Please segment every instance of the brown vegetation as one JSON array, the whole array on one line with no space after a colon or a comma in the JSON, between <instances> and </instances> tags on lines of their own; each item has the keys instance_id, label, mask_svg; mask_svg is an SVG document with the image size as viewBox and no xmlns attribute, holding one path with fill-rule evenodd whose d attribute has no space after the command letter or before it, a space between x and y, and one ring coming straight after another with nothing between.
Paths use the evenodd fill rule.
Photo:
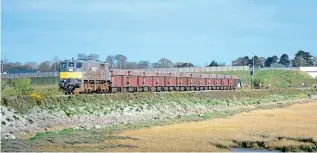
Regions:
<instances>
[{"instance_id":1,"label":"brown vegetation","mask_svg":"<svg viewBox=\"0 0 317 153\"><path fill-rule=\"evenodd\" d=\"M246 112L235 115L225 119L220 118L198 122L194 122L152 127L146 129L128 130L120 133L115 137L104 137L103 141L99 141L94 143L90 142L74 146L54 145L37 146L32 149L42 151L80 151L106 151L164 151L168 152L175 151L228 151L234 147L247 147L257 149L278 149L284 151L312 151L316 150L317 142L317 114L316 116L317 101L312 103L298 104L284 108L279 108ZM104 131L101 135L110 133Z\"/></svg>"}]
</instances>

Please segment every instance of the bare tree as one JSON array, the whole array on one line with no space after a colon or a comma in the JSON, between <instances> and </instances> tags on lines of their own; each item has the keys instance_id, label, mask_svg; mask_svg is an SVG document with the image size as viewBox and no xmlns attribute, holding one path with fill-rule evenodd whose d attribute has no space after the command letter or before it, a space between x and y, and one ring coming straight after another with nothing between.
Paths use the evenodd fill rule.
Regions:
<instances>
[{"instance_id":1,"label":"bare tree","mask_svg":"<svg viewBox=\"0 0 317 153\"><path fill-rule=\"evenodd\" d=\"M115 61L114 56L110 55L106 57L106 62L109 63L109 67L112 68L114 64L114 59Z\"/></svg>"},{"instance_id":2,"label":"bare tree","mask_svg":"<svg viewBox=\"0 0 317 153\"><path fill-rule=\"evenodd\" d=\"M176 62L173 67L177 68L182 67L184 63L182 62Z\"/></svg>"},{"instance_id":3,"label":"bare tree","mask_svg":"<svg viewBox=\"0 0 317 153\"><path fill-rule=\"evenodd\" d=\"M314 66L315 64L317 67L317 57L316 55L313 59Z\"/></svg>"},{"instance_id":4,"label":"bare tree","mask_svg":"<svg viewBox=\"0 0 317 153\"><path fill-rule=\"evenodd\" d=\"M89 56L88 54L88 59L93 60L98 60L99 59L99 55L97 54L90 54Z\"/></svg>"},{"instance_id":5,"label":"bare tree","mask_svg":"<svg viewBox=\"0 0 317 153\"><path fill-rule=\"evenodd\" d=\"M3 61L2 67L3 71L12 70L18 70L23 69L22 64L19 62L9 62L5 60L6 61Z\"/></svg>"},{"instance_id":6,"label":"bare tree","mask_svg":"<svg viewBox=\"0 0 317 153\"><path fill-rule=\"evenodd\" d=\"M127 60L127 57L121 54L119 54L114 57L118 66L118 68L121 68L119 69L124 68L121 66L125 66L124 65Z\"/></svg>"},{"instance_id":7,"label":"bare tree","mask_svg":"<svg viewBox=\"0 0 317 153\"><path fill-rule=\"evenodd\" d=\"M160 64L158 63L152 63L151 66L152 64L152 68L160 68Z\"/></svg>"},{"instance_id":8,"label":"bare tree","mask_svg":"<svg viewBox=\"0 0 317 153\"><path fill-rule=\"evenodd\" d=\"M78 57L76 57L80 60L87 60L88 58L89 57L85 54L78 54Z\"/></svg>"},{"instance_id":9,"label":"bare tree","mask_svg":"<svg viewBox=\"0 0 317 153\"><path fill-rule=\"evenodd\" d=\"M299 65L304 66L309 66L313 65L313 55L312 57L311 53L303 51L304 50L302 50L298 51L295 55L295 59L293 60L303 59L301 60L302 64L294 65L297 66L301 66ZM300 57L301 58L296 58L296 57ZM299 63L301 62L296 62Z\"/></svg>"},{"instance_id":10,"label":"bare tree","mask_svg":"<svg viewBox=\"0 0 317 153\"><path fill-rule=\"evenodd\" d=\"M161 58L158 63L159 63L160 67L163 68L168 68L173 67L174 64L173 63L171 60L165 58Z\"/></svg>"},{"instance_id":11,"label":"bare tree","mask_svg":"<svg viewBox=\"0 0 317 153\"><path fill-rule=\"evenodd\" d=\"M308 64L304 58L300 56L296 56L292 62L292 63L294 67L309 66L309 62Z\"/></svg>"},{"instance_id":12,"label":"bare tree","mask_svg":"<svg viewBox=\"0 0 317 153\"><path fill-rule=\"evenodd\" d=\"M138 62L138 67L141 69L145 69L149 68L150 62L148 61L142 61L142 60Z\"/></svg>"},{"instance_id":13,"label":"bare tree","mask_svg":"<svg viewBox=\"0 0 317 153\"><path fill-rule=\"evenodd\" d=\"M137 63L135 62L125 62L125 64L124 68L129 69L138 69L139 68Z\"/></svg>"},{"instance_id":14,"label":"bare tree","mask_svg":"<svg viewBox=\"0 0 317 153\"><path fill-rule=\"evenodd\" d=\"M258 63L260 67L264 67L266 59L263 57L259 57L258 59Z\"/></svg>"},{"instance_id":15,"label":"bare tree","mask_svg":"<svg viewBox=\"0 0 317 153\"><path fill-rule=\"evenodd\" d=\"M249 60L250 60L248 56L244 56L246 57L240 57L237 59L233 61L232 62L232 66L248 66L249 64Z\"/></svg>"},{"instance_id":16,"label":"bare tree","mask_svg":"<svg viewBox=\"0 0 317 153\"><path fill-rule=\"evenodd\" d=\"M23 69L28 70L37 70L39 65L35 62L27 62L23 65Z\"/></svg>"},{"instance_id":17,"label":"bare tree","mask_svg":"<svg viewBox=\"0 0 317 153\"><path fill-rule=\"evenodd\" d=\"M39 70L41 71L45 71L43 72L47 71L50 71L51 69L52 63L49 61L46 61L42 62L39 66Z\"/></svg>"},{"instance_id":18,"label":"bare tree","mask_svg":"<svg viewBox=\"0 0 317 153\"><path fill-rule=\"evenodd\" d=\"M51 70L56 71L58 71L60 61L59 60L58 56L54 56L53 62L54 62L52 65Z\"/></svg>"}]
</instances>

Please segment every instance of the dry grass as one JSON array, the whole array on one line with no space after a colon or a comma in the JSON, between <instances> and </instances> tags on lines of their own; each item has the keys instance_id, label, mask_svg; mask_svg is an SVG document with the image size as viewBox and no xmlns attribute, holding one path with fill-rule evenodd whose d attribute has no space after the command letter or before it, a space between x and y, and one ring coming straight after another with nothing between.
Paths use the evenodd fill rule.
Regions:
<instances>
[{"instance_id":1,"label":"dry grass","mask_svg":"<svg viewBox=\"0 0 317 153\"><path fill-rule=\"evenodd\" d=\"M38 146L32 149L47 151L80 151L106 151L131 151L135 152L142 151L168 152L207 151L230 151L230 148L240 146L256 148L279 149L283 151L296 151L299 149L308 150L317 146L317 116L316 112L317 108L317 101L312 103L298 104L283 108L278 108L267 110L259 110L248 112L238 114L225 119L215 119L198 122L183 123L179 124L152 127L147 129L142 129L123 131L119 136L139 138L137 139L107 139L103 142L96 144L88 144L72 146L58 146L54 145L42 146Z\"/></svg>"},{"instance_id":2,"label":"dry grass","mask_svg":"<svg viewBox=\"0 0 317 153\"><path fill-rule=\"evenodd\" d=\"M170 151L174 151L176 149L183 151L215 151L213 150L209 150L208 143L219 144L231 143L224 140L251 141L261 141L268 142L272 141L277 137L285 137L304 138L317 137L317 115L316 113L317 103L310 103L308 104L300 104L289 107L269 110L261 110L238 114L227 119L216 119L195 123L178 124L161 127L154 127L150 129L146 129L127 131L121 134L125 136L134 136L142 139L136 145L142 148L150 148L145 151L150 151L158 145ZM296 141L291 143L302 143ZM164 143L168 140L168 143Z\"/></svg>"}]
</instances>

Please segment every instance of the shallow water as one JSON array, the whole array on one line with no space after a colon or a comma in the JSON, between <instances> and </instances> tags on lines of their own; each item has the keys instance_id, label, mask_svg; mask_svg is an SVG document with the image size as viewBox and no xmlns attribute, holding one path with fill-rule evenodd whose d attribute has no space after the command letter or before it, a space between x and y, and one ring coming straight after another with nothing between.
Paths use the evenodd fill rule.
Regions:
<instances>
[{"instance_id":1,"label":"shallow water","mask_svg":"<svg viewBox=\"0 0 317 153\"><path fill-rule=\"evenodd\" d=\"M267 150L254 150L247 148L232 148L232 150L231 148L232 152L282 152L279 150L271 150L273 151Z\"/></svg>"}]
</instances>

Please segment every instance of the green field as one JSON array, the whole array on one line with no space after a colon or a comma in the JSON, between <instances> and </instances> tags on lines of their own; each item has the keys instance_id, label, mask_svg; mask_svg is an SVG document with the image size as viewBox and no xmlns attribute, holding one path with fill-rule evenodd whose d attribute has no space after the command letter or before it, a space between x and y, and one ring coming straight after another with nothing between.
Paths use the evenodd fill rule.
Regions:
<instances>
[{"instance_id":1,"label":"green field","mask_svg":"<svg viewBox=\"0 0 317 153\"><path fill-rule=\"evenodd\" d=\"M260 79L264 82L264 86L268 86L270 83L273 87L278 88L289 87L292 83L292 87L301 87L302 83L305 83L305 87L311 87L313 83L314 84L317 84L317 79L312 78L308 73L299 71L276 70L275 70L264 70L260 71L255 71L255 78L259 78ZM227 71L225 72L212 72L214 73L221 74L236 75L241 79L242 83L245 86L249 86L251 83L250 71Z\"/></svg>"}]
</instances>

